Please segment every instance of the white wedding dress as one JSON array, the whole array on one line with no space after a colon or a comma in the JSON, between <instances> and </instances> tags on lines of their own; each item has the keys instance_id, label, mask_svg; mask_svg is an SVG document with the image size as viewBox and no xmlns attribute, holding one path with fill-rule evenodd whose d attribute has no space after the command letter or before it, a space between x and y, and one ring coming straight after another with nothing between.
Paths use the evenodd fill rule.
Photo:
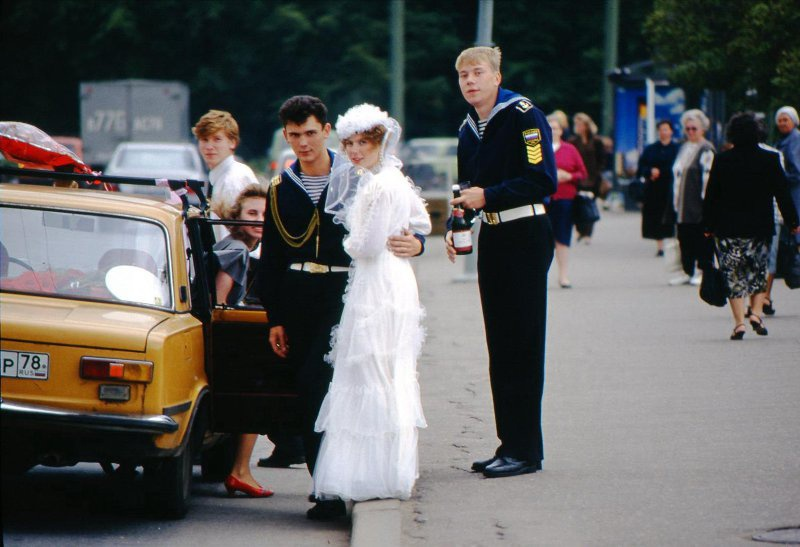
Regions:
<instances>
[{"instance_id":1,"label":"white wedding dress","mask_svg":"<svg viewBox=\"0 0 800 547\"><path fill-rule=\"evenodd\" d=\"M344 220L349 233L343 247L353 259L341 321L332 334L332 349L327 358L334 368L332 380L315 425L316 431L324 433L314 472L314 492L317 497L360 501L379 498L408 499L418 474L417 444L418 428L426 427L420 399L416 362L425 335L421 323L424 311L419 302L416 280L409 259L395 257L387 248L387 238L408 229L417 234L430 234L431 224L424 202L404 175L396 167L384 167L380 172L362 177Z\"/></svg>"}]
</instances>

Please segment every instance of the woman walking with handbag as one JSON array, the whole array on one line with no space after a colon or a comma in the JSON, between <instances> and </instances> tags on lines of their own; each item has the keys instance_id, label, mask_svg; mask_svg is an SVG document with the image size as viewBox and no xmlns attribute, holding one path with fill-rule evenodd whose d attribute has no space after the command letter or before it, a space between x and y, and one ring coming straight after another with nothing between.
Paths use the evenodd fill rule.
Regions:
<instances>
[{"instance_id":1,"label":"woman walking with handbag","mask_svg":"<svg viewBox=\"0 0 800 547\"><path fill-rule=\"evenodd\" d=\"M569 140L579 152L587 171L587 176L578 187L579 194L591 202L591 214L576 218L576 228L579 235L578 240L589 244L593 231L594 224L599 218L595 201L600 194L602 179L602 172L605 167L605 146L601 138L597 135L598 131L597 125L587 113L579 112L573 116L574 134Z\"/></svg>"},{"instance_id":2,"label":"woman walking with handbag","mask_svg":"<svg viewBox=\"0 0 800 547\"><path fill-rule=\"evenodd\" d=\"M773 196L777 202L787 227L795 234L800 233L798 216L790 196L786 179L778 154L759 147L760 125L752 113L741 113L733 116L728 124L727 138L733 147L717 155L712 164L702 210L702 218L706 236L714 236L719 252L718 259L730 293L729 300L734 322L731 340L741 340L746 332L745 319L758 335L765 336L769 333L763 323L762 314L766 285L769 245L774 232ZM751 313L745 318L745 297L753 295Z\"/></svg>"},{"instance_id":3,"label":"woman walking with handbag","mask_svg":"<svg viewBox=\"0 0 800 547\"><path fill-rule=\"evenodd\" d=\"M552 139L557 169L558 184L556 192L551 196L547 208L553 229L555 241L555 253L558 270L559 285L563 288L572 288L568 275L568 256L574 222L573 205L578 192L576 187L587 178L587 172L581 157L576 148L569 143L562 140L562 128L556 116L552 114L547 117L552 133Z\"/></svg>"}]
</instances>

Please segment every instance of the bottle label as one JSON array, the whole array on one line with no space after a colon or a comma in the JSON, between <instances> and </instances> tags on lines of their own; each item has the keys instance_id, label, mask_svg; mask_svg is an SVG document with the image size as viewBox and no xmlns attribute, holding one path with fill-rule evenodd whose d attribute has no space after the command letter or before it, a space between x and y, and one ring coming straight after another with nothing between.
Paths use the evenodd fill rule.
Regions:
<instances>
[{"instance_id":1,"label":"bottle label","mask_svg":"<svg viewBox=\"0 0 800 547\"><path fill-rule=\"evenodd\" d=\"M466 250L472 248L472 241L471 234L469 230L459 231L453 232L453 244L456 250Z\"/></svg>"}]
</instances>

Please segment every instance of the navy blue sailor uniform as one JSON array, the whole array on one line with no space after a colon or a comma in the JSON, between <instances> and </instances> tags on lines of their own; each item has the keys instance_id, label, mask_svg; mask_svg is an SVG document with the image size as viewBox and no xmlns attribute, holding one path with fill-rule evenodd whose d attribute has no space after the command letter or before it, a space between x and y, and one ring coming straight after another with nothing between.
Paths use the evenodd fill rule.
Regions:
<instances>
[{"instance_id":1,"label":"navy blue sailor uniform","mask_svg":"<svg viewBox=\"0 0 800 547\"><path fill-rule=\"evenodd\" d=\"M477 112L472 108L459 130L458 157L459 183L483 188L486 203L482 212L483 221L478 240L478 280L488 348L490 377L497 434L501 443L495 455L539 463L543 458L541 411L544 375L547 274L553 257L554 242L549 219L544 213L543 201L556 190L557 174L550 127L543 113L527 98L499 87L497 101L480 136Z\"/></svg>"},{"instance_id":2,"label":"navy blue sailor uniform","mask_svg":"<svg viewBox=\"0 0 800 547\"><path fill-rule=\"evenodd\" d=\"M330 349L331 330L339 322L343 308L342 296L345 290L351 258L344 250L342 242L347 232L342 225L333 223L333 217L324 211L327 192L327 185L315 205L301 182L300 165L298 160L270 182L262 238L263 251L258 279L259 295L268 316L268 327L284 326L290 346L289 359L294 370L299 397L303 443L309 472L313 473L321 437L314 429L314 424L332 377L332 368L323 358ZM332 164L334 155L329 152Z\"/></svg>"}]
</instances>

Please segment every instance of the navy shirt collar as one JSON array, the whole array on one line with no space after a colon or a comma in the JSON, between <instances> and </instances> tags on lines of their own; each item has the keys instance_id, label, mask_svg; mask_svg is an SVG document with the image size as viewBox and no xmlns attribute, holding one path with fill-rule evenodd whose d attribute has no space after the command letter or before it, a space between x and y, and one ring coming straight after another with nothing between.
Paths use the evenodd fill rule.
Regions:
<instances>
[{"instance_id":1,"label":"navy shirt collar","mask_svg":"<svg viewBox=\"0 0 800 547\"><path fill-rule=\"evenodd\" d=\"M510 104L519 100L524 99L521 95L513 91L500 87L499 88L495 104L486 121L490 121L496 113L502 110ZM474 107L470 107L469 116L477 123L480 119Z\"/></svg>"}]
</instances>

